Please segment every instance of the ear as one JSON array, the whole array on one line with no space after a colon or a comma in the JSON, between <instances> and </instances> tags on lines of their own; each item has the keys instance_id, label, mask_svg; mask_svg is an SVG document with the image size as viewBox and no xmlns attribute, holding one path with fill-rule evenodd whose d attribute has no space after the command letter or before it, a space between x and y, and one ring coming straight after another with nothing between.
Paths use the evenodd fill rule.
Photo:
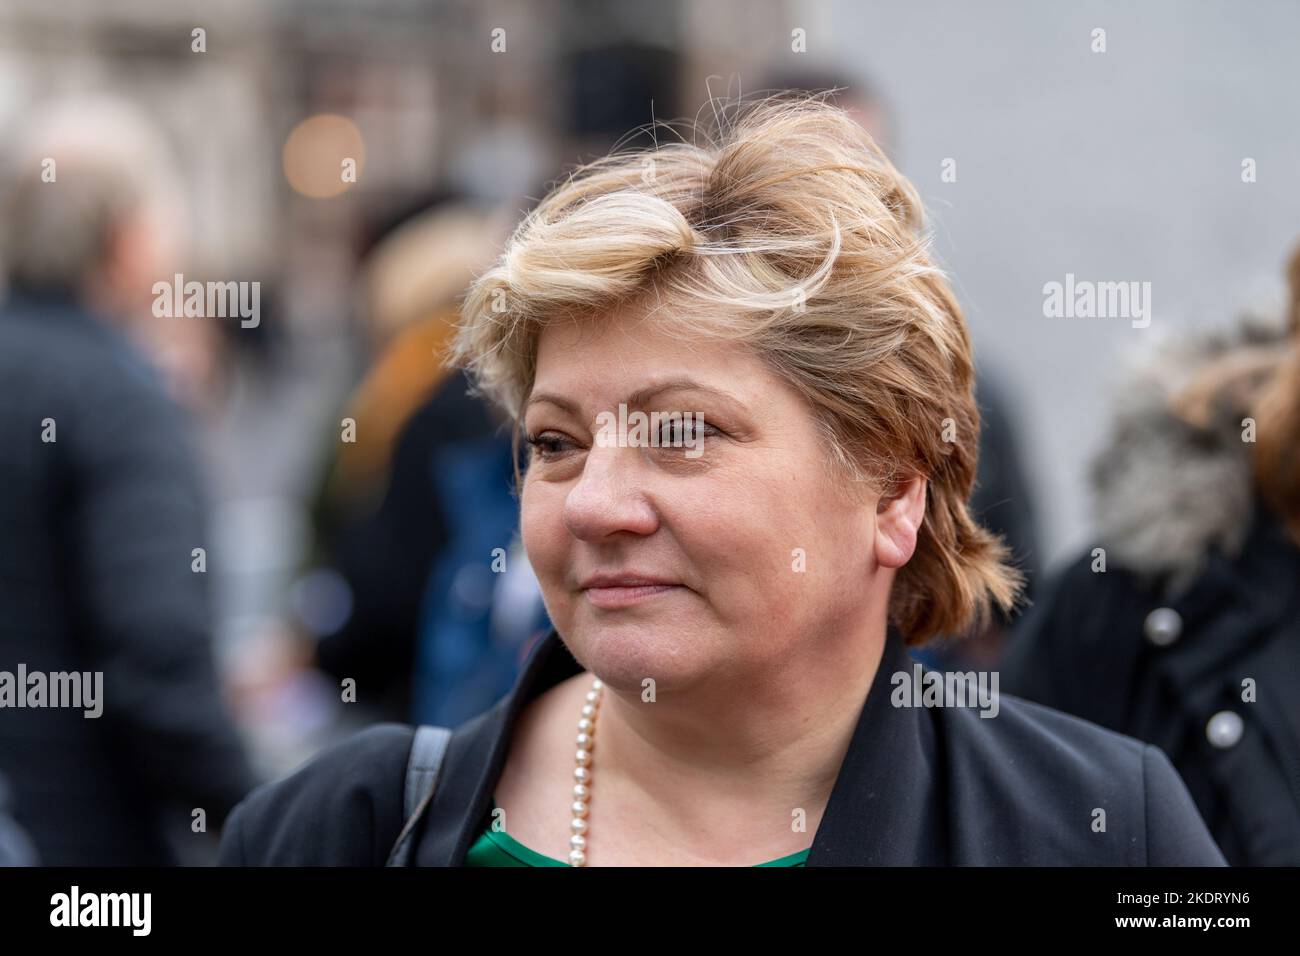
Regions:
<instances>
[{"instance_id":1,"label":"ear","mask_svg":"<svg viewBox=\"0 0 1300 956\"><path fill-rule=\"evenodd\" d=\"M150 221L144 213L137 212L120 222L111 242L111 264L131 281L137 281L153 267L156 272L155 251L156 235L152 229Z\"/></svg>"},{"instance_id":2,"label":"ear","mask_svg":"<svg viewBox=\"0 0 1300 956\"><path fill-rule=\"evenodd\" d=\"M927 481L924 477L916 476L910 479L897 482L880 497L877 507L874 549L878 565L896 569L906 564L914 553L926 505Z\"/></svg>"},{"instance_id":3,"label":"ear","mask_svg":"<svg viewBox=\"0 0 1300 956\"><path fill-rule=\"evenodd\" d=\"M96 293L108 297L110 308L121 308L132 302L128 293L135 290L131 287L142 278L143 274L140 267L141 231L137 216L129 215L116 221L106 238L104 251L94 280L97 285Z\"/></svg>"}]
</instances>

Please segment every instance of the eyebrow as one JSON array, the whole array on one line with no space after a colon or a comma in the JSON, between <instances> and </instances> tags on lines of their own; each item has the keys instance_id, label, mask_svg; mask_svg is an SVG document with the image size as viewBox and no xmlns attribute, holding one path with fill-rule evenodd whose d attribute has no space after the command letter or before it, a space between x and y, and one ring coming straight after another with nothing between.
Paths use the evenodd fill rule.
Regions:
<instances>
[{"instance_id":1,"label":"eyebrow","mask_svg":"<svg viewBox=\"0 0 1300 956\"><path fill-rule=\"evenodd\" d=\"M650 384L634 392L625 399L625 404L631 408L642 406L657 396L668 391L690 390L702 392L743 407L744 403L737 397L723 390L706 385L689 378L679 377ZM572 414L576 417L580 417L580 410L576 403L561 395L543 392L533 394L524 405L521 416L534 404L543 402L552 404Z\"/></svg>"}]
</instances>

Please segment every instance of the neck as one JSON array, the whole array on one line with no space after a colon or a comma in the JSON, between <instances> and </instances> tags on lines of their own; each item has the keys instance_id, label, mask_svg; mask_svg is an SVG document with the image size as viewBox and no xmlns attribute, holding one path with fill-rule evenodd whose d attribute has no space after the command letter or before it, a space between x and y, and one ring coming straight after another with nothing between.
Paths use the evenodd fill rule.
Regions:
<instances>
[{"instance_id":1,"label":"neck","mask_svg":"<svg viewBox=\"0 0 1300 956\"><path fill-rule=\"evenodd\" d=\"M847 751L882 656L886 633L883 612L868 628L844 629L812 644L799 645L789 660L764 662L763 674L745 673L714 679L645 703L637 692L618 692L607 684L595 731L592 768L595 798L617 815L617 826L633 826L678 845L694 845L706 854L711 839L722 853L729 847L798 844L788 853L810 844ZM791 824L802 809L806 831L793 830ZM592 675L585 673L578 682L581 694L590 688Z\"/></svg>"}]
</instances>

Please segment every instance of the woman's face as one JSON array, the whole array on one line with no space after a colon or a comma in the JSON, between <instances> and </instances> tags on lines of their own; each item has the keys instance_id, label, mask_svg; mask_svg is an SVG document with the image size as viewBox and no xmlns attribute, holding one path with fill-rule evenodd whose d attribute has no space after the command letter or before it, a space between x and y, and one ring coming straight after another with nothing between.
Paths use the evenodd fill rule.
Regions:
<instances>
[{"instance_id":1,"label":"woman's face","mask_svg":"<svg viewBox=\"0 0 1300 956\"><path fill-rule=\"evenodd\" d=\"M660 691L713 678L744 679L817 654L818 644L865 630L874 608L882 615L893 573L873 553L878 497L862 485L855 504L833 479L809 406L753 353L734 343L682 339L630 310L621 317L546 326L540 337L536 380L522 422L534 442L522 490L522 536L550 617L579 663L615 688L635 691L648 676ZM655 448L629 427L625 444L598 442L602 412L617 422L621 402L634 411L703 416L703 446L681 447L691 429L664 424ZM667 583L658 587L623 587L637 579ZM606 587L589 587L601 574L613 578Z\"/></svg>"}]
</instances>

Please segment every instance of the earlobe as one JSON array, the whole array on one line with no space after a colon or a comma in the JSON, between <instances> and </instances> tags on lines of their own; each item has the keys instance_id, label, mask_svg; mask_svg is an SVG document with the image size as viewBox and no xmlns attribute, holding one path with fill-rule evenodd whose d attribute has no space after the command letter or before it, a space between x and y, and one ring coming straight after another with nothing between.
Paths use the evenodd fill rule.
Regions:
<instances>
[{"instance_id":1,"label":"earlobe","mask_svg":"<svg viewBox=\"0 0 1300 956\"><path fill-rule=\"evenodd\" d=\"M881 497L877 506L875 549L877 562L884 567L897 568L907 564L915 551L919 530L924 517L927 487L927 480L919 475L895 485L891 493Z\"/></svg>"}]
</instances>

